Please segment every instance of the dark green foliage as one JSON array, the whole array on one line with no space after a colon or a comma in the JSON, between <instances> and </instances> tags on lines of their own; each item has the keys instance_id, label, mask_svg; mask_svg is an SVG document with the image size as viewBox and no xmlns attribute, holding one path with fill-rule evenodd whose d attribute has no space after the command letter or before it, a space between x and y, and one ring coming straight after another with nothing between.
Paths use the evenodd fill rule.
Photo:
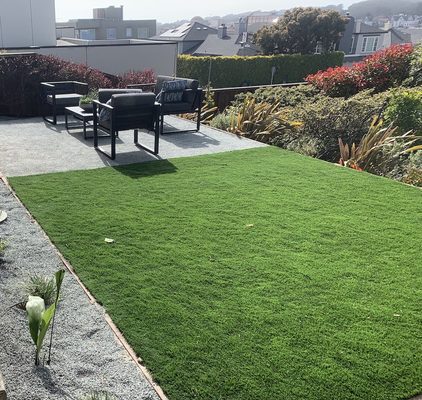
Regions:
<instances>
[{"instance_id":1,"label":"dark green foliage","mask_svg":"<svg viewBox=\"0 0 422 400\"><path fill-rule=\"evenodd\" d=\"M387 97L389 96L388 92L375 95L370 92L363 92L348 99L320 96L303 103L299 106L291 109L289 116L289 120L296 120L303 123L296 134L293 133L291 137L280 137L276 144L282 147L285 147L295 141L301 141L305 143L309 140L314 141L317 151L316 157L329 161L338 162L339 156L338 139L341 138L346 143L359 143L361 139L367 132L373 117L380 114L382 110Z\"/></svg>"},{"instance_id":2,"label":"dark green foliage","mask_svg":"<svg viewBox=\"0 0 422 400\"><path fill-rule=\"evenodd\" d=\"M53 278L38 275L34 275L29 277L28 281L24 285L24 289L26 297L30 295L35 296L41 297L44 301L46 306L47 307L54 303L56 298L56 284L54 276Z\"/></svg>"},{"instance_id":3,"label":"dark green foliage","mask_svg":"<svg viewBox=\"0 0 422 400\"><path fill-rule=\"evenodd\" d=\"M340 34L345 30L347 19L334 10L311 7L298 7L286 11L276 24L264 27L256 33L254 40L262 49L265 54L314 54L318 45L321 46L320 51L327 52L334 49L340 38Z\"/></svg>"},{"instance_id":4,"label":"dark green foliage","mask_svg":"<svg viewBox=\"0 0 422 400\"><path fill-rule=\"evenodd\" d=\"M422 45L417 45L419 46L415 46L413 52L410 64L410 68L409 77L404 83L408 86L422 86Z\"/></svg>"},{"instance_id":5,"label":"dark green foliage","mask_svg":"<svg viewBox=\"0 0 422 400\"><path fill-rule=\"evenodd\" d=\"M388 122L393 122L399 128L402 133L412 130L416 133L422 134L422 87L415 87L417 88L405 89L399 89L394 91L385 112L385 117Z\"/></svg>"},{"instance_id":6,"label":"dark green foliage","mask_svg":"<svg viewBox=\"0 0 422 400\"><path fill-rule=\"evenodd\" d=\"M287 130L280 136L273 140L272 144L329 161L337 162L339 158L338 138L342 138L345 143L359 143L361 138L366 134L373 117L380 114L387 100L390 96L389 92L375 94L371 91L364 91L348 99L340 98L331 98L318 93L316 89L311 86L302 86L293 88L282 88L260 89L253 93L238 95L232 107L226 110L223 116L217 116L211 125L222 129L226 128L232 114L237 114L239 105L248 97L259 102L279 103L285 108L287 120L291 122L296 121L301 122L302 126L295 130Z\"/></svg>"},{"instance_id":7,"label":"dark green foliage","mask_svg":"<svg viewBox=\"0 0 422 400\"><path fill-rule=\"evenodd\" d=\"M245 57L196 57L184 55L178 57L177 75L182 77L198 79L203 86L208 84L210 64L211 62L211 86L215 88L271 84L271 70L274 65L277 68L273 83L298 82L304 81L305 77L320 70L324 70L330 67L338 66L342 65L344 54L339 52L320 55L289 55L267 56Z\"/></svg>"},{"instance_id":8,"label":"dark green foliage","mask_svg":"<svg viewBox=\"0 0 422 400\"><path fill-rule=\"evenodd\" d=\"M236 96L235 101L231 104L234 106L243 103L245 98L254 98L258 102L267 102L271 104L278 103L283 107L295 107L308 101L314 101L319 92L313 85L302 85L297 87L287 88L282 87L268 88L261 88L252 93L242 93Z\"/></svg>"},{"instance_id":9,"label":"dark green foliage","mask_svg":"<svg viewBox=\"0 0 422 400\"><path fill-rule=\"evenodd\" d=\"M408 399L422 391L420 354L420 291L422 191L392 181L270 147L258 149L126 166L10 179L19 196L64 255L72 264L83 281L105 308L172 400L217 399L245 400L304 399L308 400L359 399L384 400ZM104 242L105 237L114 238L112 247Z\"/></svg>"}]
</instances>

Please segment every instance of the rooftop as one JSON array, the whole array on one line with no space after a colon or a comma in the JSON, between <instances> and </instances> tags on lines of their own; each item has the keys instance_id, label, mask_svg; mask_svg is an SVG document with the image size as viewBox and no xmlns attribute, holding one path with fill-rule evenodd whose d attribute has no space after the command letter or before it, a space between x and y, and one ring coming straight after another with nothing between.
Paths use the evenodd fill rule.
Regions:
<instances>
[{"instance_id":1,"label":"rooftop","mask_svg":"<svg viewBox=\"0 0 422 400\"><path fill-rule=\"evenodd\" d=\"M199 31L216 33L216 29L212 28L208 26L198 22L192 23L185 23L176 28L168 30L160 35L159 37L164 38L179 38L177 39L183 38L189 34L192 31L201 32Z\"/></svg>"}]
</instances>

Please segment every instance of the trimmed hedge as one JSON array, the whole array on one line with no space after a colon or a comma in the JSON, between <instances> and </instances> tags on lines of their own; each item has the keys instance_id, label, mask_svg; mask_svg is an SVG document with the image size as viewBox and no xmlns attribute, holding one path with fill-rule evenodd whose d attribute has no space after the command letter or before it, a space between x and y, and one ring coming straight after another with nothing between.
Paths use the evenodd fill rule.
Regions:
<instances>
[{"instance_id":1,"label":"trimmed hedge","mask_svg":"<svg viewBox=\"0 0 422 400\"><path fill-rule=\"evenodd\" d=\"M263 85L271 83L271 72L274 65L277 69L274 78L273 84L282 83L302 82L310 74L332 67L341 66L343 62L344 53L338 52L318 55L285 55L265 56L243 57L236 56L230 57L197 57L186 55L182 55L178 57L177 71L178 76L187 78L198 79L203 87L208 83L211 62L211 86L215 88L245 86Z\"/></svg>"}]
</instances>

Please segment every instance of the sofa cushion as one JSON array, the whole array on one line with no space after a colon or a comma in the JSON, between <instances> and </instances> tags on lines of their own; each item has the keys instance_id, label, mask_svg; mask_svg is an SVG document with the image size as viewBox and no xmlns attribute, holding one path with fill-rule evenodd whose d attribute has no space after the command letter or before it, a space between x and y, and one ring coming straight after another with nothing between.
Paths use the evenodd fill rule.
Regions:
<instances>
[{"instance_id":1,"label":"sofa cushion","mask_svg":"<svg viewBox=\"0 0 422 400\"><path fill-rule=\"evenodd\" d=\"M80 98L84 96L75 93L71 93L69 94L58 94L54 97L56 97L56 105L64 107L69 107L78 106L79 104ZM48 95L47 97L47 101L49 104L53 104L53 95Z\"/></svg>"},{"instance_id":2,"label":"sofa cushion","mask_svg":"<svg viewBox=\"0 0 422 400\"><path fill-rule=\"evenodd\" d=\"M162 112L164 115L169 114L178 114L183 113L192 112L192 104L184 102L179 102L177 103L164 103L162 106Z\"/></svg>"},{"instance_id":3,"label":"sofa cushion","mask_svg":"<svg viewBox=\"0 0 422 400\"><path fill-rule=\"evenodd\" d=\"M116 94L112 96L111 101L111 106L118 108L133 107L146 108L151 107L151 110L155 102L155 95L152 93L126 93L124 94Z\"/></svg>"},{"instance_id":4,"label":"sofa cushion","mask_svg":"<svg viewBox=\"0 0 422 400\"><path fill-rule=\"evenodd\" d=\"M116 94L138 93L142 93L142 89L99 89L98 94L98 98L99 102L104 103L111 99L112 96Z\"/></svg>"}]
</instances>

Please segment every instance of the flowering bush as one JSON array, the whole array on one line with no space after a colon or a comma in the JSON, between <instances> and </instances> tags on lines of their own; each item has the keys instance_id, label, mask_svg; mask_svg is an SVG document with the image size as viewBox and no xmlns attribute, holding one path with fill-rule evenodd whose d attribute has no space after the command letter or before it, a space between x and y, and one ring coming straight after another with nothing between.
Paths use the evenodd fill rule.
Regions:
<instances>
[{"instance_id":1,"label":"flowering bush","mask_svg":"<svg viewBox=\"0 0 422 400\"><path fill-rule=\"evenodd\" d=\"M310 75L305 79L314 86L321 90L326 94L333 97L348 97L353 95L362 90L373 88L378 91L382 91L401 83L409 76L411 58L413 50L413 46L409 43L404 45L395 45L380 51L368 57L361 62L355 64L351 67L344 67L330 68L325 71L321 71L313 75Z\"/></svg>"}]
</instances>

